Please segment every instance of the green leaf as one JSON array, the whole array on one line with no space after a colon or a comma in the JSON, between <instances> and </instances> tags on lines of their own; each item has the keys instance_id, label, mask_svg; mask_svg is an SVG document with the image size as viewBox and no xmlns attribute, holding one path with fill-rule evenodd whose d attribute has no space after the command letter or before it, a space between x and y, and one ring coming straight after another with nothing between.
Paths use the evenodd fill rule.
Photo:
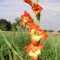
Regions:
<instances>
[{"instance_id":1,"label":"green leaf","mask_svg":"<svg viewBox=\"0 0 60 60\"><path fill-rule=\"evenodd\" d=\"M1 59L1 60L5 60L3 56L2 50L2 46L1 45L0 53L1 57L0 55Z\"/></svg>"},{"instance_id":2,"label":"green leaf","mask_svg":"<svg viewBox=\"0 0 60 60\"><path fill-rule=\"evenodd\" d=\"M21 57L23 55L20 51L18 47L18 45L17 47L12 39L12 42L11 42L16 51L18 52Z\"/></svg>"},{"instance_id":3,"label":"green leaf","mask_svg":"<svg viewBox=\"0 0 60 60\"><path fill-rule=\"evenodd\" d=\"M6 38L3 34L2 31L0 31L4 39L4 40L9 47L12 51L13 52L22 60L24 60L19 54L19 53L15 51L11 44L10 44Z\"/></svg>"},{"instance_id":4,"label":"green leaf","mask_svg":"<svg viewBox=\"0 0 60 60\"><path fill-rule=\"evenodd\" d=\"M17 60L17 58L16 54L13 53L13 60Z\"/></svg>"},{"instance_id":5,"label":"green leaf","mask_svg":"<svg viewBox=\"0 0 60 60\"><path fill-rule=\"evenodd\" d=\"M9 48L8 52L9 50L9 60L12 60L11 52Z\"/></svg>"}]
</instances>

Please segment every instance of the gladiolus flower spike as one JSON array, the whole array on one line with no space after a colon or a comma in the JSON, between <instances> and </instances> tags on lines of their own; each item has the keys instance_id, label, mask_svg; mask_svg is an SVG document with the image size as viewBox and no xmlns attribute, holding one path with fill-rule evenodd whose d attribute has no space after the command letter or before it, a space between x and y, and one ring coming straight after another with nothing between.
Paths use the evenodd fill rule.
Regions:
<instances>
[{"instance_id":1,"label":"gladiolus flower spike","mask_svg":"<svg viewBox=\"0 0 60 60\"><path fill-rule=\"evenodd\" d=\"M41 52L44 47L44 45L40 43L37 43L41 41L41 40L45 40L48 36L45 31L41 29L38 25L39 24L34 23L34 20L33 19L28 12L25 11L23 15L21 15L22 22L21 20L20 25L22 26L26 26L27 24L29 28L28 28L30 35L30 41L29 45L25 46L26 51L29 56L32 57L32 60L38 60L38 55L41 55ZM39 5L35 3L37 2L33 3L32 0L24 0L25 3L28 3L31 7L33 11L36 15L37 17L36 18L40 16L41 10L43 10L43 8ZM40 21L40 18L39 19ZM38 19L37 18L37 20L38 20Z\"/></svg>"}]
</instances>

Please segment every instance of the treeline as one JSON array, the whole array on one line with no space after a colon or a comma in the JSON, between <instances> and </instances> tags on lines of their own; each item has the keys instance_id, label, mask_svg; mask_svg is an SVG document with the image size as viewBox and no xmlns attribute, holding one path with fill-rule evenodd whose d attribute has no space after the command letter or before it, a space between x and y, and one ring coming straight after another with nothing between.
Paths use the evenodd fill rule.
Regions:
<instances>
[{"instance_id":1,"label":"treeline","mask_svg":"<svg viewBox=\"0 0 60 60\"><path fill-rule=\"evenodd\" d=\"M17 31L18 27L20 27L19 22L20 24L21 19L19 19L18 17L16 18L14 23L9 22L11 21L7 21L7 20L2 18L1 20L0 18L0 30L5 31Z\"/></svg>"},{"instance_id":2,"label":"treeline","mask_svg":"<svg viewBox=\"0 0 60 60\"><path fill-rule=\"evenodd\" d=\"M47 32L56 32L60 33L60 31L48 30L44 30Z\"/></svg>"},{"instance_id":3,"label":"treeline","mask_svg":"<svg viewBox=\"0 0 60 60\"><path fill-rule=\"evenodd\" d=\"M9 22L5 19L0 19L0 29L4 31L10 31L11 29L11 23Z\"/></svg>"},{"instance_id":4,"label":"treeline","mask_svg":"<svg viewBox=\"0 0 60 60\"><path fill-rule=\"evenodd\" d=\"M26 27L21 27L19 23L21 22L21 20L18 16L16 19L15 17L15 22L11 23L12 22L8 21L7 20L2 18L1 20L0 18L0 30L5 31L17 31L19 29L29 29ZM56 32L52 30L51 30L44 30L47 32ZM57 32L59 32L60 34L60 31L56 31Z\"/></svg>"}]
</instances>

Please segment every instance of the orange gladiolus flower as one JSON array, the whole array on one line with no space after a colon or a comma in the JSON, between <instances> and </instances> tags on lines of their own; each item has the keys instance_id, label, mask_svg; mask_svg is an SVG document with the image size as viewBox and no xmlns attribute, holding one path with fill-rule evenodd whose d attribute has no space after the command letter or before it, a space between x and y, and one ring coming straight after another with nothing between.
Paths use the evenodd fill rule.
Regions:
<instances>
[{"instance_id":1,"label":"orange gladiolus flower","mask_svg":"<svg viewBox=\"0 0 60 60\"><path fill-rule=\"evenodd\" d=\"M39 29L41 30L37 29L32 29L30 33L31 35L31 40L33 44L35 44L40 40L42 39L46 39L47 37L47 35L43 30ZM36 43L34 43L34 42L35 42Z\"/></svg>"},{"instance_id":2,"label":"orange gladiolus flower","mask_svg":"<svg viewBox=\"0 0 60 60\"><path fill-rule=\"evenodd\" d=\"M24 21L22 22L29 23L33 22L33 20L30 15L30 14L25 11L24 13L25 14L21 16L21 19Z\"/></svg>"},{"instance_id":3,"label":"orange gladiolus flower","mask_svg":"<svg viewBox=\"0 0 60 60\"><path fill-rule=\"evenodd\" d=\"M27 4L32 5L32 0L24 0L24 2L29 3Z\"/></svg>"},{"instance_id":4,"label":"orange gladiolus flower","mask_svg":"<svg viewBox=\"0 0 60 60\"><path fill-rule=\"evenodd\" d=\"M24 47L26 48L26 52L27 52L29 56L31 56L33 60L37 60L38 55L41 54L41 51L43 48L44 47L43 44L38 44L40 45L31 45Z\"/></svg>"},{"instance_id":5,"label":"orange gladiolus flower","mask_svg":"<svg viewBox=\"0 0 60 60\"><path fill-rule=\"evenodd\" d=\"M41 10L43 10L43 8L37 4L34 3L32 7L33 12L36 14L40 14Z\"/></svg>"}]
</instances>

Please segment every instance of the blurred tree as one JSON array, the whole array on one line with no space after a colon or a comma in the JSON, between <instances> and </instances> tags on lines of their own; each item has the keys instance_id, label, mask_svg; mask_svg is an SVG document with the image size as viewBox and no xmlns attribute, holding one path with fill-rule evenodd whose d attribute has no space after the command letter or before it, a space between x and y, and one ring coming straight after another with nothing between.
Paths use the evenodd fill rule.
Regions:
<instances>
[{"instance_id":1,"label":"blurred tree","mask_svg":"<svg viewBox=\"0 0 60 60\"><path fill-rule=\"evenodd\" d=\"M10 31L11 29L11 22L9 22L5 19L0 19L0 29L4 31Z\"/></svg>"},{"instance_id":2,"label":"blurred tree","mask_svg":"<svg viewBox=\"0 0 60 60\"><path fill-rule=\"evenodd\" d=\"M21 20L21 18L20 20L18 16L16 19L15 17L15 21L16 25L20 26L19 25L19 24Z\"/></svg>"},{"instance_id":3,"label":"blurred tree","mask_svg":"<svg viewBox=\"0 0 60 60\"><path fill-rule=\"evenodd\" d=\"M60 33L60 31L57 32Z\"/></svg>"},{"instance_id":4,"label":"blurred tree","mask_svg":"<svg viewBox=\"0 0 60 60\"><path fill-rule=\"evenodd\" d=\"M15 17L15 21L16 22L12 23L12 29L13 31L17 31L20 26L19 24L21 20L21 18L20 20L18 16L16 19Z\"/></svg>"},{"instance_id":5,"label":"blurred tree","mask_svg":"<svg viewBox=\"0 0 60 60\"><path fill-rule=\"evenodd\" d=\"M17 30L16 23L12 23L12 31L16 31Z\"/></svg>"}]
</instances>

